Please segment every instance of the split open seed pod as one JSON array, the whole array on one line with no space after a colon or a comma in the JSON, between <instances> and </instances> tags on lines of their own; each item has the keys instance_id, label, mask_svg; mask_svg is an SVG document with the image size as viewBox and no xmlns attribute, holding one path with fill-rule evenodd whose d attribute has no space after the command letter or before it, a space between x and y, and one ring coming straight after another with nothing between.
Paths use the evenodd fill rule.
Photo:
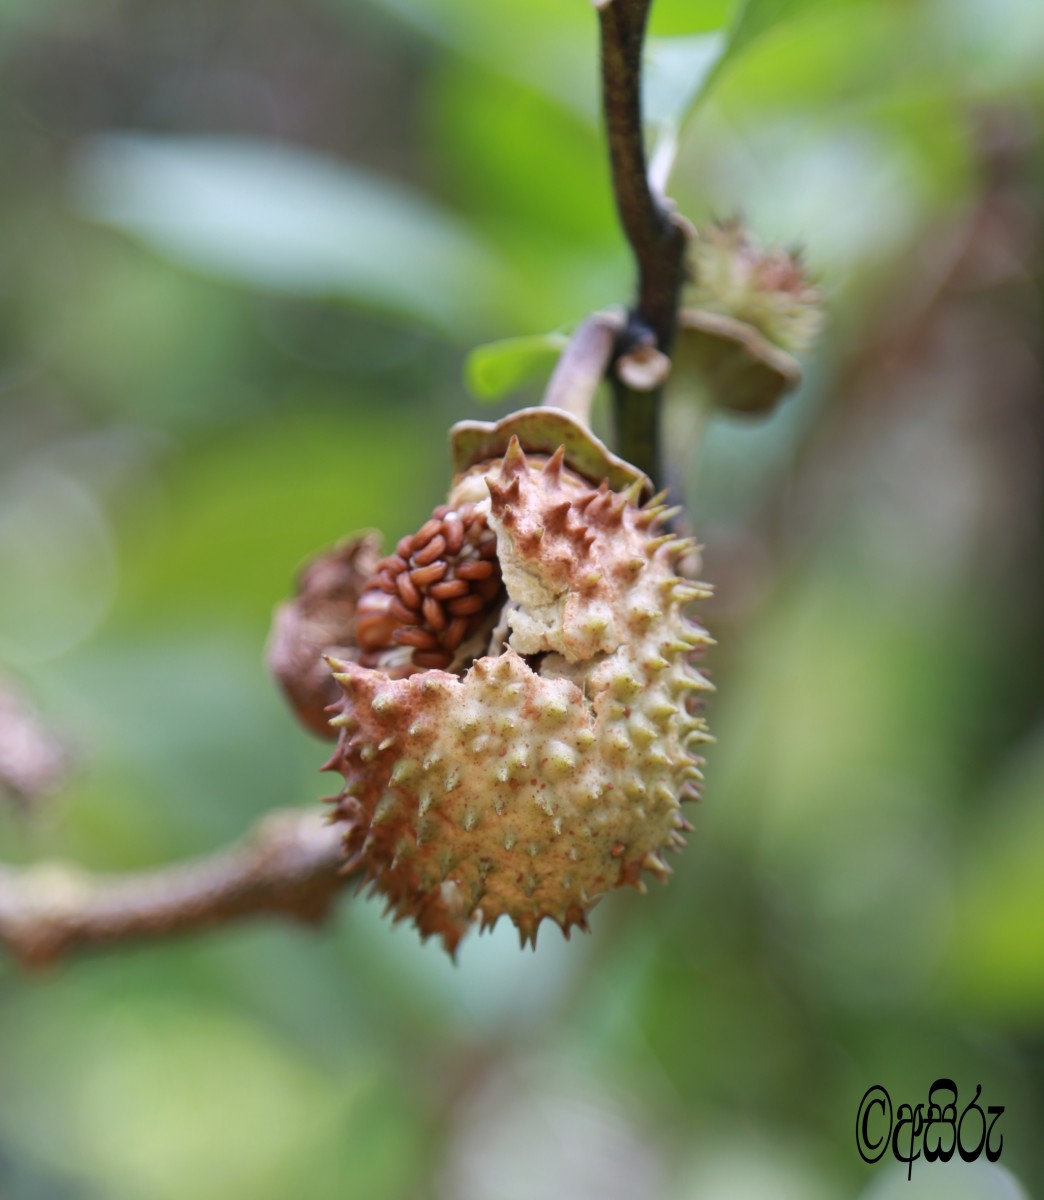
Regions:
<instances>
[{"instance_id":1,"label":"split open seed pod","mask_svg":"<svg viewBox=\"0 0 1044 1200\"><path fill-rule=\"evenodd\" d=\"M332 811L345 827L346 864L386 898L397 918L412 918L424 936L438 934L451 953L472 924L489 927L506 914L527 943L547 917L568 934L611 889L670 875L664 853L683 844L682 802L696 798L701 775L699 749L708 736L698 701L709 685L694 663L709 639L685 610L707 591L677 571L694 546L665 529L670 514L639 471L614 456L569 414L548 408L522 411L497 423L464 422L451 433L457 471L444 506L377 565L358 602L355 646L329 660L341 695L330 718L339 742L327 766L346 780Z\"/></svg>"}]
</instances>

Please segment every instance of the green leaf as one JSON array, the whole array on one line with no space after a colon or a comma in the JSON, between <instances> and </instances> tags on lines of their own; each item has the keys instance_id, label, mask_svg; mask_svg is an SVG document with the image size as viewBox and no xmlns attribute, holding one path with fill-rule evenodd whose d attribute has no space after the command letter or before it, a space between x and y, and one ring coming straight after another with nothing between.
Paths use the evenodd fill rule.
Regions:
<instances>
[{"instance_id":1,"label":"green leaf","mask_svg":"<svg viewBox=\"0 0 1044 1200\"><path fill-rule=\"evenodd\" d=\"M728 29L691 36L651 39L647 44L644 103L648 121L668 131L678 129L700 101L705 98L726 68L764 35L832 3L836 8L837 0L737 0ZM861 0L842 0L843 4Z\"/></svg>"},{"instance_id":2,"label":"green leaf","mask_svg":"<svg viewBox=\"0 0 1044 1200\"><path fill-rule=\"evenodd\" d=\"M728 59L738 57L744 50L764 34L779 26L816 9L826 7L836 0L740 0L735 10L729 36Z\"/></svg>"},{"instance_id":3,"label":"green leaf","mask_svg":"<svg viewBox=\"0 0 1044 1200\"><path fill-rule=\"evenodd\" d=\"M488 254L453 217L397 184L318 155L265 142L225 137L142 136L107 134L88 140L73 168L73 189L80 211L90 219L120 229L175 260L215 276L265 290L310 297L343 297L412 316L459 334L461 324L480 321L496 291L496 270Z\"/></svg>"},{"instance_id":4,"label":"green leaf","mask_svg":"<svg viewBox=\"0 0 1044 1200\"><path fill-rule=\"evenodd\" d=\"M709 33L650 39L646 48L643 85L643 111L646 120L650 125L676 129L691 109L727 48L727 40L723 30Z\"/></svg>"},{"instance_id":5,"label":"green leaf","mask_svg":"<svg viewBox=\"0 0 1044 1200\"><path fill-rule=\"evenodd\" d=\"M558 332L505 339L474 348L466 360L464 374L466 386L476 399L492 402L532 381L548 371L567 343L567 338Z\"/></svg>"},{"instance_id":6,"label":"green leaf","mask_svg":"<svg viewBox=\"0 0 1044 1200\"><path fill-rule=\"evenodd\" d=\"M650 36L655 37L685 35L710 32L722 28L727 24L734 0L655 0L650 12L648 30Z\"/></svg>"},{"instance_id":7,"label":"green leaf","mask_svg":"<svg viewBox=\"0 0 1044 1200\"><path fill-rule=\"evenodd\" d=\"M591 120L597 117L597 63L594 21L588 3L565 3L561 0L481 0L367 0L370 5L393 13L395 18L470 61L541 92L566 109ZM350 12L359 9L360 0L324 0L327 4Z\"/></svg>"}]
</instances>

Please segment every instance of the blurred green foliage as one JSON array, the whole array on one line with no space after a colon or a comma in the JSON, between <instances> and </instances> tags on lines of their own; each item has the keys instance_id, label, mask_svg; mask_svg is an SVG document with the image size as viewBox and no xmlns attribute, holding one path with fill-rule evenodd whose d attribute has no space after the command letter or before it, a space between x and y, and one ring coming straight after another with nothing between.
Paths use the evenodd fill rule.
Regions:
<instances>
[{"instance_id":1,"label":"blurred green foliage","mask_svg":"<svg viewBox=\"0 0 1044 1200\"><path fill-rule=\"evenodd\" d=\"M459 967L356 899L319 935L261 925L83 959L30 979L0 961L0 1196L5 1200L439 1196L455 1200L638 1195L697 1200L1029 1196L1044 1191L1044 568L1040 313L1044 11L1037 0L656 1L653 54L659 123L681 128L672 195L695 221L742 210L762 237L800 243L830 297L830 323L799 394L761 425L712 415L684 380L668 415L675 484L686 492L712 582L713 748L696 831L668 889L605 901L590 936L520 954L509 930L464 944ZM415 527L443 492L448 423L484 413L464 396L461 363L478 342L530 336L479 385L521 404L539 395L543 335L629 297L632 268L615 222L598 122L595 19L585 0L321 0L173 4L171 0L2 1L0 31L0 661L79 748L80 768L60 798L29 822L0 810L0 852L9 861L68 855L97 868L135 868L221 845L270 807L318 799L323 749L293 727L260 663L269 616L303 557L349 530L378 525L390 540ZM944 1172L862 1164L852 1138L858 1100L873 1082L915 1104L940 1074L1006 1108L1001 1166Z\"/></svg>"}]
</instances>

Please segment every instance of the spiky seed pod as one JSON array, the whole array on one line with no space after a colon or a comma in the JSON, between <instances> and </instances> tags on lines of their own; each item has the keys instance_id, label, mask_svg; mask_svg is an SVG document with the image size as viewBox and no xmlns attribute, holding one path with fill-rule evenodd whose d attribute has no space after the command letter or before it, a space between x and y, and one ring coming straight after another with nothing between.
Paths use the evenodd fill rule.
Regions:
<instances>
[{"instance_id":1,"label":"spiky seed pod","mask_svg":"<svg viewBox=\"0 0 1044 1200\"><path fill-rule=\"evenodd\" d=\"M446 507L381 565L361 607L359 625L366 655L387 655L397 645L413 655L373 666L339 657L330 661L344 695L331 722L341 733L328 767L344 774L345 788L335 800L335 816L346 823L347 866L362 873L399 918L411 917L425 937L437 933L451 953L473 922L487 928L505 913L534 945L538 925L549 917L567 934L609 890L626 884L644 890L643 874L665 879L670 873L663 852L683 845L682 801L696 798L702 762L697 749L709 738L695 701L709 686L692 661L709 639L685 614L686 605L705 592L676 571L693 544L662 529L671 514L659 500L642 505L643 477L617 491L566 466L564 450L528 456L513 436L501 458L472 466L457 477ZM417 661L418 642L401 630L441 632L424 607L427 575L416 585L412 572L434 542L431 558L461 577L461 562L494 562L485 550L493 537L503 592L485 598L479 643L465 655L440 643L441 667ZM454 517L467 521L474 553L463 559L437 543ZM396 581L408 573L418 595L403 596ZM377 593L404 601L396 612L378 602Z\"/></svg>"}]
</instances>

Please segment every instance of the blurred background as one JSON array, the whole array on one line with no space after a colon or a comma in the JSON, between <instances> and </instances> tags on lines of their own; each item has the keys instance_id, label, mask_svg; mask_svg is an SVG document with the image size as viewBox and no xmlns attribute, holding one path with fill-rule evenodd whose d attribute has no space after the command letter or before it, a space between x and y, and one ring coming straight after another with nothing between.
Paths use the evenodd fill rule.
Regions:
<instances>
[{"instance_id":1,"label":"blurred background","mask_svg":"<svg viewBox=\"0 0 1044 1200\"><path fill-rule=\"evenodd\" d=\"M1037 0L781 0L723 60L707 97L683 127L671 194L696 222L741 211L765 240L801 244L828 298L828 323L798 393L767 421L714 416L679 470L717 597L703 612L716 639L707 791L669 888L608 898L570 945L545 927L535 956L506 927L463 944L459 965L351 897L320 934L266 923L74 960L29 978L0 959L0 1197L4 1200L323 1200L327 1198L779 1200L1024 1197L1044 1195L1044 445L1041 315L1044 9ZM0 672L62 739L72 770L54 796L0 807L0 854L7 862L69 856L97 869L135 869L218 847L272 807L317 801L325 748L295 728L261 665L269 618L303 558L347 531L378 525L391 541L418 526L445 489L447 425L533 400L539 378L491 408L467 398L461 367L477 343L571 327L591 310L628 299L632 268L615 223L596 110L596 19L583 0L0 0ZM872 1083L916 1104L939 1075L1004 1108L1002 1160L961 1170L862 1163L853 1141L857 1105ZM654 27L684 71L722 51L727 0L657 0ZM671 444L683 446L703 422L699 396L683 378L674 389Z\"/></svg>"}]
</instances>

